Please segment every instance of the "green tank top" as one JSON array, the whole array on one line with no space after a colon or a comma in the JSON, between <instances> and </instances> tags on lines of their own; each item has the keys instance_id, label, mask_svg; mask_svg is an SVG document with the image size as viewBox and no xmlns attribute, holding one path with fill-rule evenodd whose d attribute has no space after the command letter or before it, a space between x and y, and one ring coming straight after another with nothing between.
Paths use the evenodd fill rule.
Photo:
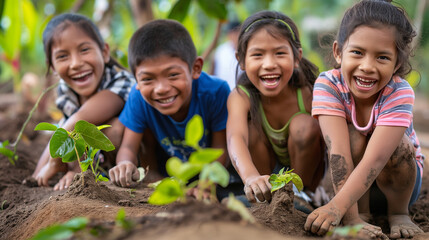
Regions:
<instances>
[{"instance_id":1,"label":"green tank top","mask_svg":"<svg viewBox=\"0 0 429 240\"><path fill-rule=\"evenodd\" d=\"M299 87L297 90L297 97L299 112L294 113L285 125L280 129L275 129L271 127L267 119L264 111L261 102L259 102L259 106L262 120L262 128L272 146L273 150L277 156L278 161L285 166L290 166L290 159L287 147L287 143L289 131L289 126L292 119L296 116L300 114L310 114L306 112L304 102L302 96L302 92ZM250 96L248 90L242 85L237 86L246 93L249 98Z\"/></svg>"}]
</instances>

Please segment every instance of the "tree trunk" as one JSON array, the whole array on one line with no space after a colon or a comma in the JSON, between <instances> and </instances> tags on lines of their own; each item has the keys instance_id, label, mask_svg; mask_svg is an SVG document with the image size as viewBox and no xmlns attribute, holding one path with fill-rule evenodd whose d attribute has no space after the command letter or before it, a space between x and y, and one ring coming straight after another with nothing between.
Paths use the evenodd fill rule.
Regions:
<instances>
[{"instance_id":1,"label":"tree trunk","mask_svg":"<svg viewBox=\"0 0 429 240\"><path fill-rule=\"evenodd\" d=\"M154 18L152 10L152 1L150 0L130 0L130 4L132 9L133 16L138 28L142 26L146 23L150 21Z\"/></svg>"}]
</instances>

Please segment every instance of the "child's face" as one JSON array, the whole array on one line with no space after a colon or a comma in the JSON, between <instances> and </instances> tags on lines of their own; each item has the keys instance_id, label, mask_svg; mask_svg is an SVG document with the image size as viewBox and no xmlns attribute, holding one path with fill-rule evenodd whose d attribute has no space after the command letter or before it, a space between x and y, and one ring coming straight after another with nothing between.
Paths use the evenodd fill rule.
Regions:
<instances>
[{"instance_id":1,"label":"child's face","mask_svg":"<svg viewBox=\"0 0 429 240\"><path fill-rule=\"evenodd\" d=\"M57 72L62 79L78 94L79 94L81 102L84 101L93 95L96 91L104 73L104 67L109 59L109 49L106 43L103 50L101 50L97 43L80 29L72 24L66 28L63 32L59 33L52 45L52 56L51 54L53 70Z\"/></svg>"},{"instance_id":2,"label":"child's face","mask_svg":"<svg viewBox=\"0 0 429 240\"><path fill-rule=\"evenodd\" d=\"M186 118L191 99L192 87L192 80L199 78L204 60L197 58L192 67L192 71L190 71L187 63L179 58L166 55L162 55L160 56L144 60L136 67L135 74L137 81L137 88L141 93L146 102L163 114L171 116L175 121L182 121Z\"/></svg>"},{"instance_id":3,"label":"child's face","mask_svg":"<svg viewBox=\"0 0 429 240\"><path fill-rule=\"evenodd\" d=\"M245 70L248 77L255 87L260 91L263 96L270 97L277 96L287 85L293 73L294 68L298 66L298 60L295 60L292 48L288 40L284 38L274 37L264 29L261 29L254 33L248 43L244 64L240 67Z\"/></svg>"},{"instance_id":4,"label":"child's face","mask_svg":"<svg viewBox=\"0 0 429 240\"><path fill-rule=\"evenodd\" d=\"M396 65L397 59L397 50L395 42L395 28L391 27L376 28L365 26L358 26L344 44L342 52L335 41L334 46L334 53L337 63L341 65L341 72L345 81L357 102L373 104L377 99L379 91L384 88L391 79L394 72L400 67Z\"/></svg>"}]
</instances>

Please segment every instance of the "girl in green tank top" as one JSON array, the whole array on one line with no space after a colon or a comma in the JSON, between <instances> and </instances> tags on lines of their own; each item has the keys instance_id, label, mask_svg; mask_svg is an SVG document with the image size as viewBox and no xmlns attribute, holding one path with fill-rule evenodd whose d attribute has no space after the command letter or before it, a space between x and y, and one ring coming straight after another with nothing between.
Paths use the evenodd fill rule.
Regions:
<instances>
[{"instance_id":1,"label":"girl in green tank top","mask_svg":"<svg viewBox=\"0 0 429 240\"><path fill-rule=\"evenodd\" d=\"M302 178L306 190L314 191L319 184L324 174L324 146L317 120L311 117L312 87L318 73L317 67L303 57L297 27L290 18L281 13L272 11L262 11L253 15L243 22L238 41L237 57L240 68L245 72L238 78L237 87L231 92L228 101L227 141L230 158L245 185L244 191L249 202L271 200L271 186L268 181L269 175L280 166L291 168Z\"/></svg>"}]
</instances>

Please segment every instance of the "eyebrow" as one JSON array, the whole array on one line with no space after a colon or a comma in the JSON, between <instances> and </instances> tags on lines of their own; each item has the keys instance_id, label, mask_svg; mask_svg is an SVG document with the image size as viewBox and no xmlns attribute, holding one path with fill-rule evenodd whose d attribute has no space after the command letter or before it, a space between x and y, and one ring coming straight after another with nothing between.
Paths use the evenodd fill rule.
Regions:
<instances>
[{"instance_id":1,"label":"eyebrow","mask_svg":"<svg viewBox=\"0 0 429 240\"><path fill-rule=\"evenodd\" d=\"M252 48L249 48L248 50L249 52L256 51L265 51L265 49L256 47ZM274 48L274 50L278 50L283 49L289 50L290 49L287 45L284 45Z\"/></svg>"},{"instance_id":2,"label":"eyebrow","mask_svg":"<svg viewBox=\"0 0 429 240\"><path fill-rule=\"evenodd\" d=\"M393 56L394 54L393 52L389 51L380 51L376 53L379 55L386 55ZM361 47L357 45L349 45L349 48L363 50L361 51L365 51L366 49Z\"/></svg>"},{"instance_id":3,"label":"eyebrow","mask_svg":"<svg viewBox=\"0 0 429 240\"><path fill-rule=\"evenodd\" d=\"M164 69L161 71L162 73L167 72L173 69L178 68L182 68L178 65L172 65L170 66L165 69ZM138 77L139 77L144 74L152 75L151 74L153 73L145 71L141 71L136 74L137 76Z\"/></svg>"}]
</instances>

